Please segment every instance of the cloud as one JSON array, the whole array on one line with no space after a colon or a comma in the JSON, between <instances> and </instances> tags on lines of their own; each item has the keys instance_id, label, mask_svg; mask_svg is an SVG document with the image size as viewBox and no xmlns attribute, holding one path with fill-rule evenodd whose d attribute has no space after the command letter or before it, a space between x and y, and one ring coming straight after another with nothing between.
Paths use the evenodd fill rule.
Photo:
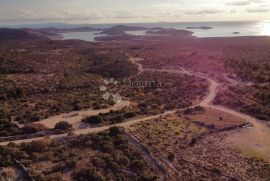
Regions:
<instances>
[{"instance_id":1,"label":"cloud","mask_svg":"<svg viewBox=\"0 0 270 181\"><path fill-rule=\"evenodd\" d=\"M128 11L124 10L120 10L115 12L114 13L113 18L122 19L127 19L136 18L139 17L134 14Z\"/></svg>"},{"instance_id":2,"label":"cloud","mask_svg":"<svg viewBox=\"0 0 270 181\"><path fill-rule=\"evenodd\" d=\"M221 12L223 11L212 9L205 9L203 10L193 10L185 11L185 14L192 15L203 15L212 14L216 14Z\"/></svg>"},{"instance_id":3,"label":"cloud","mask_svg":"<svg viewBox=\"0 0 270 181\"><path fill-rule=\"evenodd\" d=\"M152 18L157 16L159 15L151 15L150 13L136 12L135 12L124 10L104 11L95 10L89 11L75 11L71 9L64 9L57 11L47 12L49 11L33 11L22 9L9 9L11 10L0 11L0 21L3 22L27 21L36 22L43 21L41 22L48 21L59 21L63 22L72 21L84 21L82 22L92 21L97 22L95 21L118 20L116 21L123 20L128 20L137 18L138 19ZM165 17L165 15L160 12L158 14Z\"/></svg>"},{"instance_id":4,"label":"cloud","mask_svg":"<svg viewBox=\"0 0 270 181\"><path fill-rule=\"evenodd\" d=\"M35 21L46 21L50 20L54 21L61 20L59 21L65 20L63 21L82 20L97 20L102 19L107 17L109 16L105 13L98 11L88 11L90 12L82 11L78 12L67 9L63 9L59 11L54 12L40 11L33 11L22 9L11 9L13 10L9 10L1 11L0 16L0 21L28 21L26 20Z\"/></svg>"},{"instance_id":5,"label":"cloud","mask_svg":"<svg viewBox=\"0 0 270 181\"><path fill-rule=\"evenodd\" d=\"M264 3L266 1L262 0L249 0L250 2L257 3Z\"/></svg>"},{"instance_id":6,"label":"cloud","mask_svg":"<svg viewBox=\"0 0 270 181\"><path fill-rule=\"evenodd\" d=\"M91 2L86 0L57 0L59 1L48 0L40 2L36 0L23 1L19 0L13 0L19 3L11 3L11 1L6 1L6 3L0 3L0 21L5 22L21 22L19 21L30 22L48 21L57 22L67 22L71 21L76 22L91 22L95 23L112 22L133 22L166 21L190 21L227 20L235 19L240 20L249 18L252 19L258 18L251 14L254 13L262 13L262 15L268 15L263 12L270 12L270 0L218 0L214 1L208 0L193 0L197 3L190 3L190 0L155 0L145 1L139 0L135 1L129 0L107 0L106 2L101 0L91 0ZM261 19L266 19L268 16L262 16Z\"/></svg>"},{"instance_id":7,"label":"cloud","mask_svg":"<svg viewBox=\"0 0 270 181\"><path fill-rule=\"evenodd\" d=\"M236 6L244 6L249 5L253 3L259 4L260 3L265 3L265 1L263 0L234 0L232 1L224 3L227 5Z\"/></svg>"},{"instance_id":8,"label":"cloud","mask_svg":"<svg viewBox=\"0 0 270 181\"><path fill-rule=\"evenodd\" d=\"M241 1L235 1L227 2L224 4L228 5L237 6L243 6L251 4L250 3L250 1L246 1L240 0Z\"/></svg>"},{"instance_id":9,"label":"cloud","mask_svg":"<svg viewBox=\"0 0 270 181\"><path fill-rule=\"evenodd\" d=\"M161 9L165 8L169 9L173 9L181 7L180 4L176 3L158 3L160 4L155 4L149 5L149 7L156 8L163 8Z\"/></svg>"},{"instance_id":10,"label":"cloud","mask_svg":"<svg viewBox=\"0 0 270 181\"><path fill-rule=\"evenodd\" d=\"M252 8L245 10L249 13L265 13L270 11L268 8L260 7L256 8Z\"/></svg>"}]
</instances>

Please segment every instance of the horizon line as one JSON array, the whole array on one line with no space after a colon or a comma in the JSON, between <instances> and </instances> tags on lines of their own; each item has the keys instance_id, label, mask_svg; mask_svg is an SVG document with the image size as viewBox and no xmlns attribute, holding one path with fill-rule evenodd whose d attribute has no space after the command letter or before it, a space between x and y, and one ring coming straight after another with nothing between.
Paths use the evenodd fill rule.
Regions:
<instances>
[{"instance_id":1,"label":"horizon line","mask_svg":"<svg viewBox=\"0 0 270 181\"><path fill-rule=\"evenodd\" d=\"M10 26L15 26L32 25L40 25L53 24L58 25L56 24L71 25L111 25L128 24L151 24L168 23L207 23L224 22L259 22L270 21L270 20L218 20L216 21L167 21L149 22L130 22L132 23L127 22L123 22L99 23L71 23L59 22L55 22L33 23L24 23L6 24L2 24L0 21L0 25L1 27Z\"/></svg>"}]
</instances>

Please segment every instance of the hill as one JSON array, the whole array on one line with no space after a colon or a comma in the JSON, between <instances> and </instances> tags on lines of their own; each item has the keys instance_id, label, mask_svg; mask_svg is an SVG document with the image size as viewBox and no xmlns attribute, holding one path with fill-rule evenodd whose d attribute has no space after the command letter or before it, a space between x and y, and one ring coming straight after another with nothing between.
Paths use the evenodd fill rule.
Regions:
<instances>
[{"instance_id":1,"label":"hill","mask_svg":"<svg viewBox=\"0 0 270 181\"><path fill-rule=\"evenodd\" d=\"M0 41L11 40L16 40L31 39L35 39L46 38L48 37L44 34L38 31L33 30L29 29L16 29L4 28L0 28Z\"/></svg>"}]
</instances>

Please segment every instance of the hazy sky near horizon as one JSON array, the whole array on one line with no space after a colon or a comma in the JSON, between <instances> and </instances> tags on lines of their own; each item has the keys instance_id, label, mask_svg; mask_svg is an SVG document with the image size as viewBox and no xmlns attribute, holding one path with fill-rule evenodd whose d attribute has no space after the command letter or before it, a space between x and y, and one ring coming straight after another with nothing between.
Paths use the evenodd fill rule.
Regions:
<instances>
[{"instance_id":1,"label":"hazy sky near horizon","mask_svg":"<svg viewBox=\"0 0 270 181\"><path fill-rule=\"evenodd\" d=\"M146 22L173 21L177 22L186 21L221 21L254 20L270 20L270 0L44 0L0 0L0 24L32 23L58 22L71 23L123 23Z\"/></svg>"}]
</instances>

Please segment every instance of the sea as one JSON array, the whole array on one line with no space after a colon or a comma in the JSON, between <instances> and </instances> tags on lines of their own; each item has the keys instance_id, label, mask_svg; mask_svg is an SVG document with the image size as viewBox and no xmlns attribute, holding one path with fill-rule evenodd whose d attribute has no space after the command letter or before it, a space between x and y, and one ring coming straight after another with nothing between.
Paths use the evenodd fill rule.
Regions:
<instances>
[{"instance_id":1,"label":"sea","mask_svg":"<svg viewBox=\"0 0 270 181\"><path fill-rule=\"evenodd\" d=\"M270 20L268 21L230 21L208 22L169 22L147 23L142 23L122 24L120 25L135 26L151 28L159 27L164 28L170 28L186 30L192 31L194 36L201 38L204 37L224 37L247 36L270 36ZM94 38L98 36L105 36L96 31L92 31L90 32L78 32L62 33L63 39L79 39L89 41L94 41ZM54 23L56 24L45 25L47 24L35 25L31 25L35 28L47 27L66 28L72 28L83 27L87 26L97 28L106 28L114 26L120 24L80 24L76 25L68 24L60 24ZM140 31L127 31L126 34L137 35L146 35L146 31ZM187 29L187 27L194 27L191 29ZM203 29L202 27L208 27Z\"/></svg>"},{"instance_id":2,"label":"sea","mask_svg":"<svg viewBox=\"0 0 270 181\"><path fill-rule=\"evenodd\" d=\"M130 26L135 26L151 28L159 27L164 28L170 28L186 30L192 31L194 36L201 38L206 37L224 37L247 36L270 36L270 21L231 21L229 22L181 22L177 23L177 22L172 23L170 22L148 23L124 24ZM98 36L105 36L96 31L90 32L79 32L63 33L63 39L79 39L89 41L95 41L94 38ZM126 31L127 34L136 35L146 35L146 31L142 30L137 31ZM110 25L92 25L92 27L101 27L105 28L110 27L116 24ZM186 29L189 27L194 27L191 29ZM205 26L207 28L201 28Z\"/></svg>"},{"instance_id":3,"label":"sea","mask_svg":"<svg viewBox=\"0 0 270 181\"><path fill-rule=\"evenodd\" d=\"M192 31L194 36L201 37L223 37L244 36L270 36L270 20L268 21L242 21L210 22L190 22L172 23L168 23L164 22L153 24L146 24L143 26L148 27L158 27L167 28L182 29ZM211 29L202 29L198 27L208 27ZM187 29L187 27L195 27L195 29Z\"/></svg>"}]
</instances>

